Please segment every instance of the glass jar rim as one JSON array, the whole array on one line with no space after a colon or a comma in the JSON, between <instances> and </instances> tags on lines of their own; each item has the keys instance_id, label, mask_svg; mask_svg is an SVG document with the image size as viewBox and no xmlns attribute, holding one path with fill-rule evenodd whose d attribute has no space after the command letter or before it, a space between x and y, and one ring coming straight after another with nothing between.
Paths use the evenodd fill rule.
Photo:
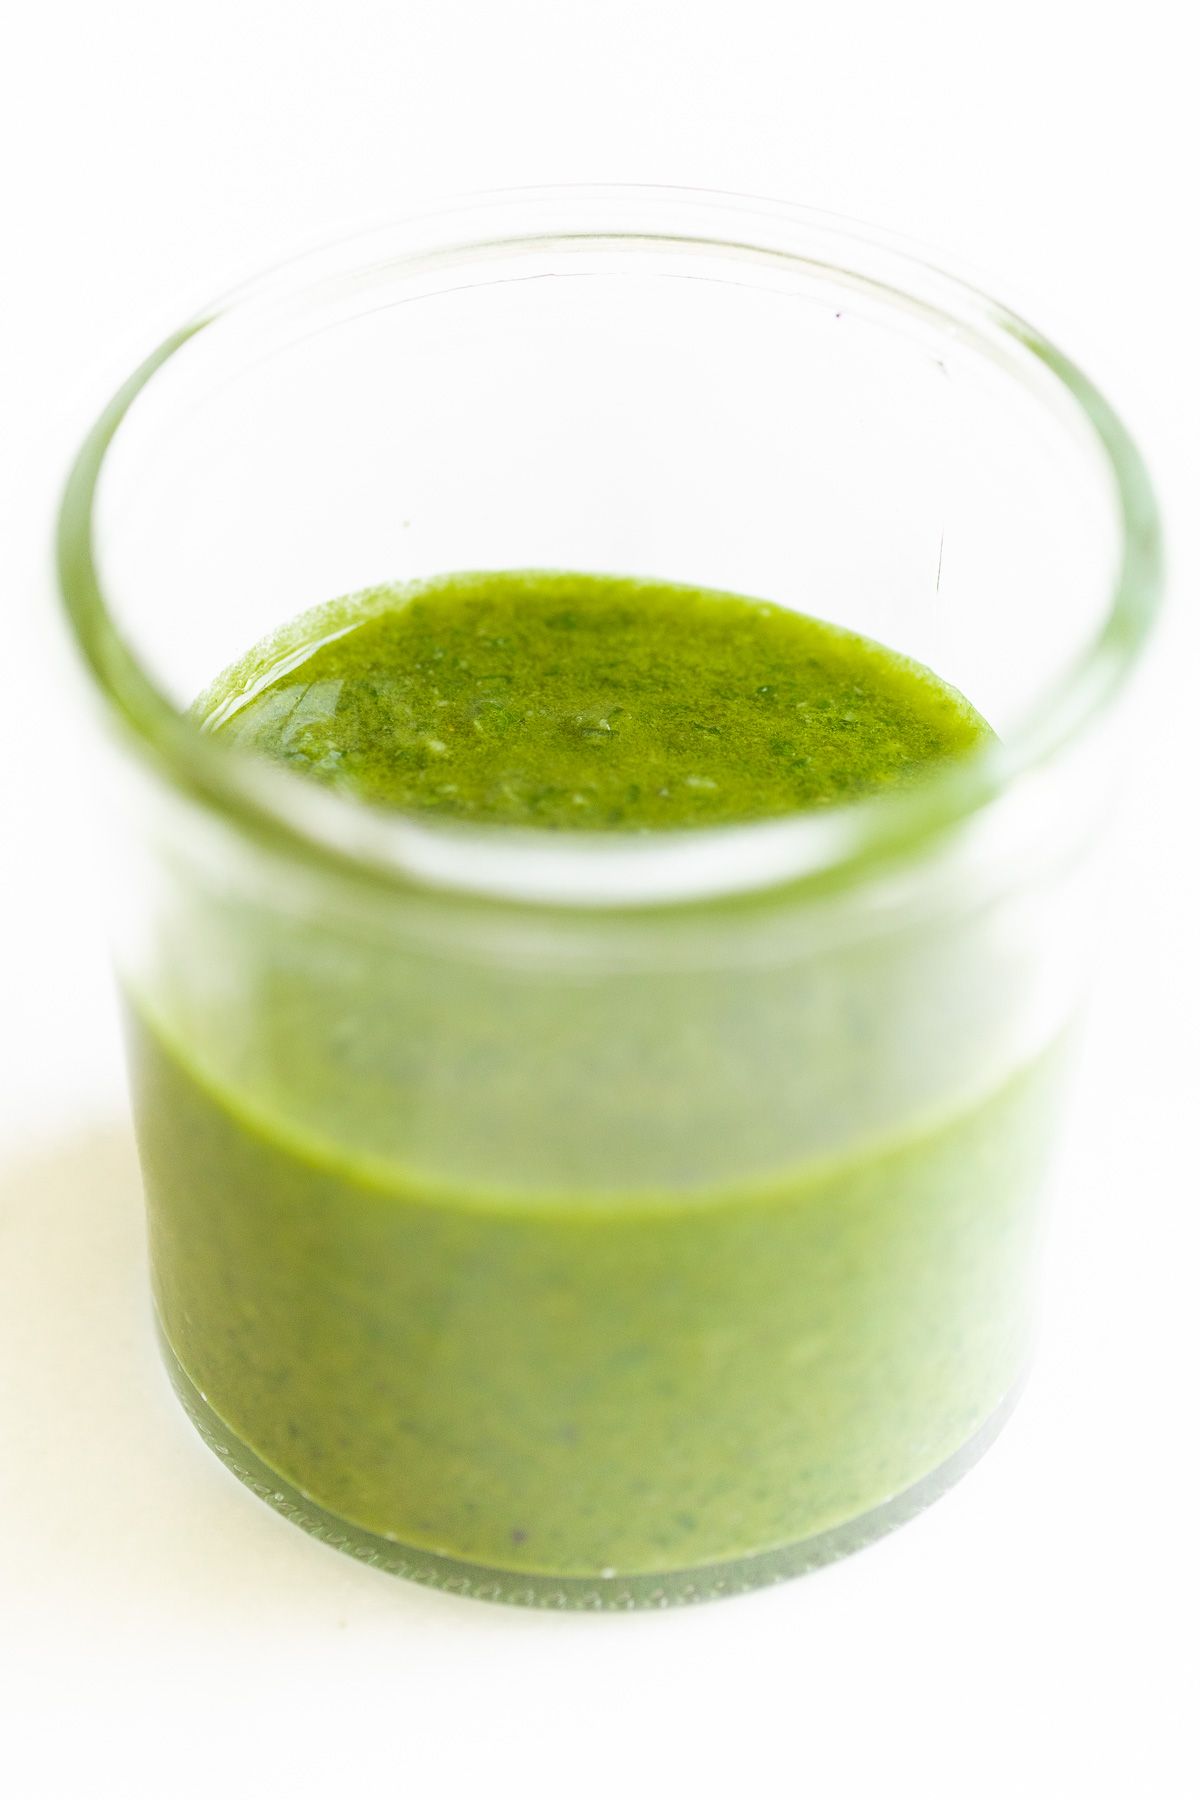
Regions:
<instances>
[{"instance_id":1,"label":"glass jar rim","mask_svg":"<svg viewBox=\"0 0 1200 1800\"><path fill-rule=\"evenodd\" d=\"M891 234L791 203L732 193L632 184L521 188L464 195L304 251L253 277L208 307L162 342L118 389L83 441L67 477L56 526L59 591L77 649L117 731L168 785L245 832L329 873L402 892L430 888L550 906L644 906L795 887L841 888L909 859L980 816L1080 739L1119 694L1138 659L1161 601L1162 530L1149 478L1137 446L1108 402L1074 363L1015 312ZM328 276L385 267L417 273L450 254L459 262L505 249L581 240L620 246L699 247L726 254L777 259L842 278L985 345L999 336L1011 351L1022 351L1086 431L1112 484L1119 543L1104 621L1007 739L897 795L747 824L639 834L592 834L420 820L337 796L208 736L168 698L120 632L102 587L93 544L97 491L110 446L138 397L179 351L213 323L274 291L302 294ZM434 248L422 240L431 228L442 236Z\"/></svg>"}]
</instances>

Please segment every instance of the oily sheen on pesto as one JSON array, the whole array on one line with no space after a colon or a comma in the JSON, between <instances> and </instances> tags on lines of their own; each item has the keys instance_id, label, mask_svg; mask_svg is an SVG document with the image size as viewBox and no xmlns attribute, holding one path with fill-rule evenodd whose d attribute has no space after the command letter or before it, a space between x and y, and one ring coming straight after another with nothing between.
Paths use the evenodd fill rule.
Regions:
<instances>
[{"instance_id":1,"label":"oily sheen on pesto","mask_svg":"<svg viewBox=\"0 0 1200 1800\"><path fill-rule=\"evenodd\" d=\"M562 829L669 830L771 817L910 784L935 764L977 746L987 728L967 702L928 671L862 637L783 607L704 590L596 576L527 573L451 577L413 589L380 589L319 611L281 644L266 646L208 696L208 711L222 735L328 785L386 806L478 821Z\"/></svg>"}]
</instances>

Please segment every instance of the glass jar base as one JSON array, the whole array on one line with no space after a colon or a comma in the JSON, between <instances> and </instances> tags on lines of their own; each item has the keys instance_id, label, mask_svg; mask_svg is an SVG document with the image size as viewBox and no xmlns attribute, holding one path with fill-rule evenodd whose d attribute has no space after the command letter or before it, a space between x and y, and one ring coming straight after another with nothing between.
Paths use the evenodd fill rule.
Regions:
<instances>
[{"instance_id":1,"label":"glass jar base","mask_svg":"<svg viewBox=\"0 0 1200 1800\"><path fill-rule=\"evenodd\" d=\"M694 1603L730 1597L800 1576L862 1549L924 1510L972 1467L994 1441L1013 1410L1023 1383L1017 1382L981 1427L946 1460L910 1487L867 1512L803 1540L725 1562L668 1572L565 1577L491 1568L415 1548L361 1528L328 1511L276 1473L233 1433L196 1388L159 1327L160 1349L175 1392L201 1438L239 1480L283 1516L319 1540L374 1568L450 1593L498 1603L559 1610L636 1610Z\"/></svg>"}]
</instances>

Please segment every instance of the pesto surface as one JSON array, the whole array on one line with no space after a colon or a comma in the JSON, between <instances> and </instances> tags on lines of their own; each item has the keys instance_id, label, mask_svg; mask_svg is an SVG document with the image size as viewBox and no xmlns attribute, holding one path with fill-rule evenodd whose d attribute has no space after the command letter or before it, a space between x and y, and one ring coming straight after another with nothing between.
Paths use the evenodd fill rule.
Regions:
<instances>
[{"instance_id":1,"label":"pesto surface","mask_svg":"<svg viewBox=\"0 0 1200 1800\"><path fill-rule=\"evenodd\" d=\"M320 610L306 622L311 642L268 645L209 696L210 719L222 734L320 781L382 805L480 821L576 830L657 830L767 818L910 784L935 765L977 746L987 728L963 698L922 667L854 634L776 605L698 589L600 576L520 573L451 577L410 590L383 588Z\"/></svg>"}]
</instances>

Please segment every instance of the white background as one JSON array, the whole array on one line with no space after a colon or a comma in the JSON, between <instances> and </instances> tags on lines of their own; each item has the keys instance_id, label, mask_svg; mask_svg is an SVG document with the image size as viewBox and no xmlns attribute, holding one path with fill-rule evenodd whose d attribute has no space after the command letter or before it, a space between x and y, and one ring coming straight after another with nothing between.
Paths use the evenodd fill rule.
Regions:
<instances>
[{"instance_id":1,"label":"white background","mask_svg":"<svg viewBox=\"0 0 1200 1800\"><path fill-rule=\"evenodd\" d=\"M1197 1750L1197 1111L1197 514L1194 59L1178 4L845 0L210 0L51 0L16 10L0 41L0 179L8 262L0 338L0 742L0 1790L25 1797L373 1794L960 1796L1196 1796ZM1061 1169L1041 1361L1019 1414L983 1465L930 1513L868 1552L802 1582L709 1608L619 1617L529 1615L412 1589L312 1543L242 1490L194 1440L168 1394L151 1345L137 1187L92 873L99 831L87 748L50 618L45 541L61 466L107 379L208 292L294 243L456 189L573 179L678 182L772 193L884 223L967 260L1069 346L1124 410L1147 450L1169 518L1173 609L1141 687L1103 967Z\"/></svg>"}]
</instances>

